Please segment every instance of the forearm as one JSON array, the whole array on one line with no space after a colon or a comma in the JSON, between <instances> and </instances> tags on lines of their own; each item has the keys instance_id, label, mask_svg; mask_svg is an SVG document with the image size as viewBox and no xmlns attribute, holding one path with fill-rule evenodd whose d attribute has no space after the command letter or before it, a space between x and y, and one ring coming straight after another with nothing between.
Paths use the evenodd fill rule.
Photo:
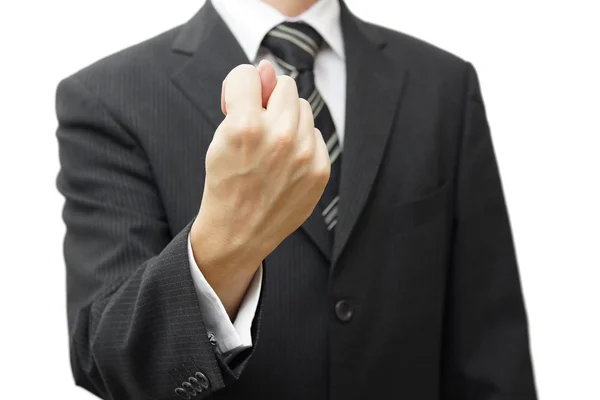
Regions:
<instances>
[{"instance_id":1,"label":"forearm","mask_svg":"<svg viewBox=\"0 0 600 400\"><path fill-rule=\"evenodd\" d=\"M257 269L250 268L242 269L235 269L231 270L225 266L220 265L203 268L196 258L195 259L201 272L209 284L218 296L226 311L231 321L235 320L240 306L248 290L248 288L255 274Z\"/></svg>"},{"instance_id":2,"label":"forearm","mask_svg":"<svg viewBox=\"0 0 600 400\"><path fill-rule=\"evenodd\" d=\"M128 278L109 288L86 304L73 303L69 304L69 313L74 316L70 323L71 353L74 376L78 384L106 399L133 398L167 398L190 377L189 371L202 373L211 387L204 390L214 391L224 386L224 379L217 355L213 350L207 335L188 268L186 240L187 234L184 230L159 254L138 267ZM173 377L182 381L175 382Z\"/></svg>"},{"instance_id":3,"label":"forearm","mask_svg":"<svg viewBox=\"0 0 600 400\"><path fill-rule=\"evenodd\" d=\"M192 385L198 385L195 390L211 392L238 378L243 371L243 362L230 369L209 340L190 272L187 244L191 223L173 238L151 169L143 151L137 151L138 142L93 94L73 77L61 82L57 94L58 138L61 166L56 185L65 198L63 216L66 227L64 250L67 273L67 297L72 369L77 384L105 399L173 398L176 390ZM253 338L258 337L258 324L254 325Z\"/></svg>"},{"instance_id":4,"label":"forearm","mask_svg":"<svg viewBox=\"0 0 600 400\"><path fill-rule=\"evenodd\" d=\"M232 322L237 314L238 310L251 282L262 262L262 258L254 252L248 252L243 244L236 244L231 241L214 242L215 232L218 224L211 224L203 220L195 219L190 232L190 240L195 263L210 286L218 296ZM251 248L250 243L246 248Z\"/></svg>"},{"instance_id":5,"label":"forearm","mask_svg":"<svg viewBox=\"0 0 600 400\"><path fill-rule=\"evenodd\" d=\"M246 349L253 346L252 325L256 315L262 287L263 267L259 268L253 278L241 303L235 319L231 319L228 315L223 304L196 264L193 255L191 240L188 240L188 256L190 267L190 271L197 295L205 326L211 341L226 360Z\"/></svg>"}]
</instances>

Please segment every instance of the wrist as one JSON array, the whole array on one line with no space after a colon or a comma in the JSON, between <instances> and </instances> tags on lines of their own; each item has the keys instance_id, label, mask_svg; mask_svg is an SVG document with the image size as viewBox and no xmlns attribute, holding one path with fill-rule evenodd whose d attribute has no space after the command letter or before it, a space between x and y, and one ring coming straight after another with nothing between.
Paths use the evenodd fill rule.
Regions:
<instances>
[{"instance_id":1,"label":"wrist","mask_svg":"<svg viewBox=\"0 0 600 400\"><path fill-rule=\"evenodd\" d=\"M257 251L253 251L253 246L247 241L231 233L223 232L222 225L213 223L207 218L199 214L192 225L190 233L190 240L192 247L194 259L196 263L203 273L210 272L217 269L222 273L239 271L245 269L251 269L253 274L260 265L264 257L259 255Z\"/></svg>"},{"instance_id":2,"label":"wrist","mask_svg":"<svg viewBox=\"0 0 600 400\"><path fill-rule=\"evenodd\" d=\"M244 257L243 246L230 246L225 240L220 242L218 232L212 230L202 221L197 218L194 222L189 236L193 258L198 269L219 298L231 320L235 319L239 306L249 285L260 266L262 259L255 261L248 256Z\"/></svg>"}]
</instances>

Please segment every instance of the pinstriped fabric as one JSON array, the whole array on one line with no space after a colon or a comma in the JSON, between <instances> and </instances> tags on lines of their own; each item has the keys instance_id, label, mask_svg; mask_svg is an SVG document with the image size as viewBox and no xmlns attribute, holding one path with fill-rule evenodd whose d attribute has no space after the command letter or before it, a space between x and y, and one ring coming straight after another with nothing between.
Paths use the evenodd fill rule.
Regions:
<instances>
[{"instance_id":1,"label":"pinstriped fabric","mask_svg":"<svg viewBox=\"0 0 600 400\"><path fill-rule=\"evenodd\" d=\"M189 368L196 366L192 372L205 374L214 390L221 388L227 379L232 379L239 375L239 370L230 370L208 340L189 271L187 248L188 224L175 237L171 236L167 215L145 153L128 130L134 126L144 126L136 113L125 118L131 125L127 126L81 82L92 83L84 70L78 77L61 82L57 94L57 114L60 125L57 134L60 152L61 168L57 181L58 188L66 198L63 215L67 230L64 245L67 272L69 329L71 336L71 357L75 379L79 385L106 399L159 399L178 398L173 391L190 377ZM114 87L117 100L122 84L132 84L127 74L106 77L97 74L93 88L100 82L110 90ZM150 90L165 91L150 86ZM163 168L160 162L153 167Z\"/></svg>"},{"instance_id":2,"label":"pinstriped fabric","mask_svg":"<svg viewBox=\"0 0 600 400\"><path fill-rule=\"evenodd\" d=\"M358 21L341 2L348 81L346 136L339 205L340 216L332 255L323 250L320 225L305 225L289 236L266 258L259 314L252 329L254 347L227 364L208 341L188 268L186 235L202 199L205 153L222 118L219 99L222 79L234 66L249 61L209 2L188 24L99 61L60 83L57 96L58 136L61 168L56 184L65 197L64 218L67 229L64 246L67 274L67 301L72 368L77 384L107 400L179 400L175 391L200 372L210 380L210 388L192 399L225 400L247 399L330 400L395 397L427 400L477 398L536 400L528 346L527 324L507 215L477 77L471 65L417 39ZM352 313L351 320L340 321L335 305L343 299Z\"/></svg>"}]
</instances>

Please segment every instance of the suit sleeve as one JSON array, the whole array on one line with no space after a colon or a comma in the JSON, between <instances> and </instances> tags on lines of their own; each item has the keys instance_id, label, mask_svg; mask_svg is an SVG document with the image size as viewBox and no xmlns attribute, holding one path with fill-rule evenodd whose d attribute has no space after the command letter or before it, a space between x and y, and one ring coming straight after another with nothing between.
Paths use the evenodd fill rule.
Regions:
<instances>
[{"instance_id":1,"label":"suit sleeve","mask_svg":"<svg viewBox=\"0 0 600 400\"><path fill-rule=\"evenodd\" d=\"M500 178L477 76L473 66L468 66L463 129L459 152L456 180L456 202L452 262L448 283L444 340L443 400L535 400L536 396L529 346L528 327L512 236Z\"/></svg>"},{"instance_id":2,"label":"suit sleeve","mask_svg":"<svg viewBox=\"0 0 600 400\"><path fill-rule=\"evenodd\" d=\"M203 399L239 377L252 352L251 348L243 351L234 362L227 363L209 339L190 272L187 243L191 223L180 232L171 232L149 163L138 141L101 102L73 77L61 82L58 87L56 108L59 125L57 132L61 168L57 180L58 189L65 197L63 216L66 227L64 252L67 274L67 299L71 363L76 384L104 399ZM253 329L254 341L258 333L257 317Z\"/></svg>"},{"instance_id":3,"label":"suit sleeve","mask_svg":"<svg viewBox=\"0 0 600 400\"><path fill-rule=\"evenodd\" d=\"M251 329L260 296L262 281L262 265L254 275L238 309L235 320L231 321L224 306L218 296L203 275L196 263L193 254L190 238L188 236L188 258L190 266L190 270L204 321L209 337L213 337L220 352L227 359L234 356L244 349L252 347Z\"/></svg>"}]
</instances>

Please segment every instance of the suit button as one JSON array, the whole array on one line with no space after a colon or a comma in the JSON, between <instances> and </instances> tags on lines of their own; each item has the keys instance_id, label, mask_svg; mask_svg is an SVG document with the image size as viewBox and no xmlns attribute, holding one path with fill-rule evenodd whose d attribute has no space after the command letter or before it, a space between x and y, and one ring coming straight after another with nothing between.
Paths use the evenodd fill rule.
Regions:
<instances>
[{"instance_id":1,"label":"suit button","mask_svg":"<svg viewBox=\"0 0 600 400\"><path fill-rule=\"evenodd\" d=\"M351 304L346 300L339 300L335 305L335 312L337 319L341 322L347 322L351 320L353 316L353 308Z\"/></svg>"},{"instance_id":2,"label":"suit button","mask_svg":"<svg viewBox=\"0 0 600 400\"><path fill-rule=\"evenodd\" d=\"M184 399L189 400L192 398L190 396L183 388L179 387L175 389L175 393L180 397Z\"/></svg>"},{"instance_id":3,"label":"suit button","mask_svg":"<svg viewBox=\"0 0 600 400\"><path fill-rule=\"evenodd\" d=\"M204 391L204 389L200 384L198 380L194 377L189 377L188 380L189 384L191 384L193 388L196 392L200 393Z\"/></svg>"},{"instance_id":4,"label":"suit button","mask_svg":"<svg viewBox=\"0 0 600 400\"><path fill-rule=\"evenodd\" d=\"M183 382L181 386L186 391L189 396L196 396L196 391L190 382Z\"/></svg>"},{"instance_id":5,"label":"suit button","mask_svg":"<svg viewBox=\"0 0 600 400\"><path fill-rule=\"evenodd\" d=\"M209 380L204 374L200 372L196 372L195 375L195 377L198 381L202 388L207 389L209 388L210 384Z\"/></svg>"}]
</instances>

